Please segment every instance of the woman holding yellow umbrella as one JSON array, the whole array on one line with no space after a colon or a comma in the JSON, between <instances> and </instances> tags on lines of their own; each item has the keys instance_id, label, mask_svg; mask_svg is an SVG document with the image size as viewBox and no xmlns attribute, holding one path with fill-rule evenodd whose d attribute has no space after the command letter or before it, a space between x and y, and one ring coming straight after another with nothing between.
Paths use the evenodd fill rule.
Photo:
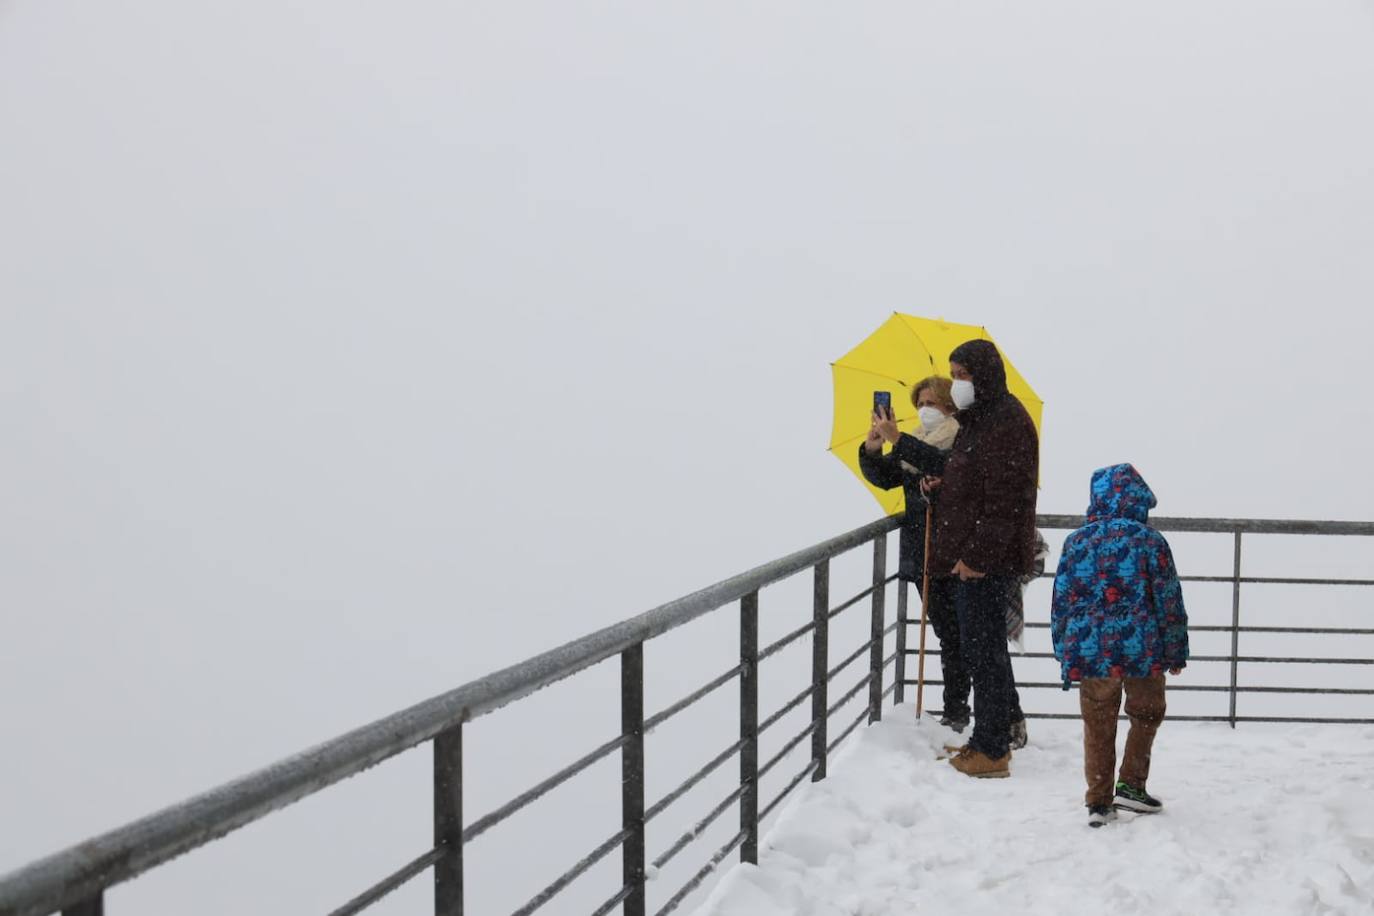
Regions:
<instances>
[{"instance_id":1,"label":"woman holding yellow umbrella","mask_svg":"<svg viewBox=\"0 0 1374 916\"><path fill-rule=\"evenodd\" d=\"M881 423L895 423L890 418L874 413L868 436L859 448L858 462L861 472L869 484L882 490L904 488L905 508L900 534L898 575L919 588L926 570L926 531L930 505L921 487L923 473L910 463L902 461L895 453L883 455ZM961 658L958 624L950 578L940 577L931 579L926 612L939 641L943 689L942 725L962 733L970 718L969 697L972 682ZM931 376L916 383L912 390L911 400L918 413L920 425L912 434L918 441L946 453L953 445L960 425L953 416L957 409L951 395L951 380L940 376Z\"/></svg>"}]
</instances>

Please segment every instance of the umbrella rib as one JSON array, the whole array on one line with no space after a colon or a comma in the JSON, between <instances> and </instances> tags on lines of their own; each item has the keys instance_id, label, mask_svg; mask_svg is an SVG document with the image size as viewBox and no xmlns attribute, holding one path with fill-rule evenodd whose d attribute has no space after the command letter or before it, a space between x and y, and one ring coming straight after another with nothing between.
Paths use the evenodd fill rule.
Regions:
<instances>
[{"instance_id":1,"label":"umbrella rib","mask_svg":"<svg viewBox=\"0 0 1374 916\"><path fill-rule=\"evenodd\" d=\"M900 378L884 373L857 366L845 364L841 362L831 363L832 368L840 368L856 372L860 372L872 376L893 381L904 387L908 385L906 381Z\"/></svg>"},{"instance_id":2,"label":"umbrella rib","mask_svg":"<svg viewBox=\"0 0 1374 916\"><path fill-rule=\"evenodd\" d=\"M935 367L934 355L931 350L914 328L910 324L907 319L909 317L901 313L896 313L901 319L901 323L913 336L921 348L926 354L931 366L933 372Z\"/></svg>"}]
</instances>

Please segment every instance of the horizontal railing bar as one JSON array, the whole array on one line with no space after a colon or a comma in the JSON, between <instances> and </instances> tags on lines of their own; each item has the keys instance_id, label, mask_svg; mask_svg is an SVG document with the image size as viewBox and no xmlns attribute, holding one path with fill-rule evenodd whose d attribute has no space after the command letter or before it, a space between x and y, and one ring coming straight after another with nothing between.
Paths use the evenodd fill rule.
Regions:
<instances>
[{"instance_id":1,"label":"horizontal railing bar","mask_svg":"<svg viewBox=\"0 0 1374 916\"><path fill-rule=\"evenodd\" d=\"M1321 688L1266 686L1237 686L1235 692L1248 693L1304 694L1361 695L1374 695L1374 689L1352 688ZM1220 692L1229 693L1233 689L1228 685L1196 685L1180 684L1171 681L1166 689L1171 693L1177 691L1202 692ZM1018 681L1016 685L1018 689L1048 689L1063 690L1063 682L1022 682ZM924 681L926 686L943 686L943 680L937 679ZM903 682L911 686L917 685L915 679Z\"/></svg>"},{"instance_id":2,"label":"horizontal railing bar","mask_svg":"<svg viewBox=\"0 0 1374 916\"><path fill-rule=\"evenodd\" d=\"M1206 582L1235 584L1238 580L1240 584L1287 584L1310 585L1352 585L1359 586L1374 585L1374 580L1358 579L1336 579L1293 577L1253 577L1243 576L1238 579L1233 575L1208 576L1204 575L1179 575L1178 579L1183 582ZM1051 579L1056 578L1056 572L1044 572L1034 578Z\"/></svg>"},{"instance_id":3,"label":"horizontal railing bar","mask_svg":"<svg viewBox=\"0 0 1374 916\"><path fill-rule=\"evenodd\" d=\"M1348 688L1312 688L1290 687L1252 686L1250 687L1238 687L1237 692L1293 694L1323 694L1346 695L1374 695L1374 689ZM1170 689L1180 689L1171 685Z\"/></svg>"},{"instance_id":4,"label":"horizontal railing bar","mask_svg":"<svg viewBox=\"0 0 1374 916\"><path fill-rule=\"evenodd\" d=\"M1239 656L1234 660L1241 663L1322 664L1374 665L1374 658L1327 658L1248 656ZM1200 662L1232 662L1232 656L1205 656L1191 656L1188 660L1189 664ZM1013 658L1055 659L1053 653L1039 652L1014 653ZM940 652L927 649L925 653L928 656L938 656ZM918 650L908 650L904 653L909 656L919 654Z\"/></svg>"},{"instance_id":5,"label":"horizontal railing bar","mask_svg":"<svg viewBox=\"0 0 1374 916\"><path fill-rule=\"evenodd\" d=\"M1150 526L1165 532L1279 534L1324 535L1374 535L1374 522L1300 520L1201 518L1151 517ZM1084 516L1042 514L1037 516L1038 527L1054 530L1075 529L1084 525Z\"/></svg>"},{"instance_id":6,"label":"horizontal railing bar","mask_svg":"<svg viewBox=\"0 0 1374 916\"><path fill-rule=\"evenodd\" d=\"M675 843L652 863L656 869L661 869L715 821L718 817L732 806L744 792L745 786L740 786L735 789L690 830L682 834Z\"/></svg>"},{"instance_id":7,"label":"horizontal railing bar","mask_svg":"<svg viewBox=\"0 0 1374 916\"><path fill-rule=\"evenodd\" d=\"M841 672L855 661L869 653L875 640L871 639L862 645L852 654L827 672L827 681L832 680Z\"/></svg>"},{"instance_id":8,"label":"horizontal railing bar","mask_svg":"<svg viewBox=\"0 0 1374 916\"><path fill-rule=\"evenodd\" d=\"M435 864L448 850L443 847L437 847L422 855L329 914L329 916L350 916L363 910L384 897Z\"/></svg>"},{"instance_id":9,"label":"horizontal railing bar","mask_svg":"<svg viewBox=\"0 0 1374 916\"><path fill-rule=\"evenodd\" d=\"M854 596L829 611L827 615L827 620L832 620L844 611L856 605L866 598L870 597L880 586L870 586Z\"/></svg>"},{"instance_id":10,"label":"horizontal railing bar","mask_svg":"<svg viewBox=\"0 0 1374 916\"><path fill-rule=\"evenodd\" d=\"M1294 723L1305 724L1374 724L1374 718L1319 717L1305 718L1289 717L1236 716L1236 722Z\"/></svg>"},{"instance_id":11,"label":"horizontal railing bar","mask_svg":"<svg viewBox=\"0 0 1374 916\"><path fill-rule=\"evenodd\" d=\"M657 911L656 916L665 916L673 911L713 872L718 868L721 862L743 843L749 835L747 831L741 831L713 855L706 865L677 892L662 908Z\"/></svg>"},{"instance_id":12,"label":"horizontal railing bar","mask_svg":"<svg viewBox=\"0 0 1374 916\"><path fill-rule=\"evenodd\" d=\"M827 713L827 717L832 716L848 702L852 699L872 681L873 677L871 671L854 687L828 708Z\"/></svg>"},{"instance_id":13,"label":"horizontal railing bar","mask_svg":"<svg viewBox=\"0 0 1374 916\"><path fill-rule=\"evenodd\" d=\"M760 821L764 820L797 786L813 772L816 766L815 761L810 761L804 769L790 780L786 787L760 813Z\"/></svg>"},{"instance_id":14,"label":"horizontal railing bar","mask_svg":"<svg viewBox=\"0 0 1374 916\"><path fill-rule=\"evenodd\" d=\"M1312 584L1335 585L1374 585L1374 580L1356 579L1332 579L1297 577L1251 577L1243 576L1238 579L1241 584ZM1218 582L1232 584L1238 581L1234 575L1207 576L1203 575L1179 575L1180 581ZM1058 573L1051 571L1044 571L1033 578L1040 579L1055 579Z\"/></svg>"},{"instance_id":15,"label":"horizontal railing bar","mask_svg":"<svg viewBox=\"0 0 1374 916\"><path fill-rule=\"evenodd\" d=\"M808 723L807 727L799 734L790 740L772 757L759 769L758 776L759 781L790 752L794 749L814 731L816 724L814 721Z\"/></svg>"},{"instance_id":16,"label":"horizontal railing bar","mask_svg":"<svg viewBox=\"0 0 1374 916\"><path fill-rule=\"evenodd\" d=\"M1231 722L1231 717L1227 715L1212 716L1175 715L1170 714L1166 716L1167 721ZM1027 718L1072 720L1081 718L1081 713L1029 713L1024 713ZM1119 714L1118 721L1129 721L1128 717ZM1241 717L1237 717L1238 722Z\"/></svg>"},{"instance_id":17,"label":"horizontal railing bar","mask_svg":"<svg viewBox=\"0 0 1374 916\"><path fill-rule=\"evenodd\" d=\"M1291 717L1235 716L1234 722L1256 722L1302 724L1374 724L1374 718ZM1218 722L1229 723L1234 720L1228 715L1215 716L1173 715L1166 716L1169 721ZM1026 713L1026 718L1043 719L1071 720L1081 718L1080 713ZM1119 716L1118 721L1123 722L1130 720L1124 716Z\"/></svg>"},{"instance_id":18,"label":"horizontal railing bar","mask_svg":"<svg viewBox=\"0 0 1374 916\"><path fill-rule=\"evenodd\" d=\"M707 695L735 678L743 670L740 664L719 676L701 688L651 717L645 720L643 729L647 732L658 726L671 717L684 710Z\"/></svg>"},{"instance_id":19,"label":"horizontal railing bar","mask_svg":"<svg viewBox=\"0 0 1374 916\"><path fill-rule=\"evenodd\" d=\"M775 642L761 650L759 654L759 661L769 657L815 629L814 620L790 632ZM832 618L839 612L846 609L871 594L875 589L871 587L855 598L828 614ZM894 631L898 624L894 623L885 630L885 634ZM887 579L884 585L895 580L897 576L892 576Z\"/></svg>"},{"instance_id":20,"label":"horizontal railing bar","mask_svg":"<svg viewBox=\"0 0 1374 916\"><path fill-rule=\"evenodd\" d=\"M1329 635L1374 635L1374 629L1350 628L1283 627L1259 626L1248 626L1244 625L1234 629L1241 633L1275 633ZM1188 625L1189 632L1231 632L1233 628L1229 626L1217 625Z\"/></svg>"},{"instance_id":21,"label":"horizontal railing bar","mask_svg":"<svg viewBox=\"0 0 1374 916\"><path fill-rule=\"evenodd\" d=\"M637 885L625 886L614 896L609 900L604 903L593 912L592 916L606 916L614 910L637 889Z\"/></svg>"},{"instance_id":22,"label":"horizontal railing bar","mask_svg":"<svg viewBox=\"0 0 1374 916\"><path fill-rule=\"evenodd\" d=\"M630 836L630 829L623 829L599 846L591 853L520 908L514 912L513 916L527 916L542 906L621 844Z\"/></svg>"},{"instance_id":23,"label":"horizontal railing bar","mask_svg":"<svg viewBox=\"0 0 1374 916\"><path fill-rule=\"evenodd\" d=\"M1238 580L1241 584L1290 584L1299 585L1374 586L1374 580L1362 579L1336 579L1285 577L1243 577ZM1180 581L1191 582L1236 583L1237 579L1232 576L1179 576Z\"/></svg>"},{"instance_id":24,"label":"horizontal railing bar","mask_svg":"<svg viewBox=\"0 0 1374 916\"><path fill-rule=\"evenodd\" d=\"M812 695L813 688L808 686L785 705L762 722L757 730L760 735L789 712L796 708Z\"/></svg>"},{"instance_id":25,"label":"horizontal railing bar","mask_svg":"<svg viewBox=\"0 0 1374 916\"><path fill-rule=\"evenodd\" d=\"M126 880L433 738L436 734L486 714L768 586L874 540L901 525L899 517L889 516L754 568L429 699L209 791L34 862L0 878L0 910L12 910L20 916L51 913Z\"/></svg>"},{"instance_id":26,"label":"horizontal railing bar","mask_svg":"<svg viewBox=\"0 0 1374 916\"><path fill-rule=\"evenodd\" d=\"M812 621L792 631L760 651L758 658L760 662L780 651L787 646L804 636L815 628L815 623Z\"/></svg>"},{"instance_id":27,"label":"horizontal railing bar","mask_svg":"<svg viewBox=\"0 0 1374 916\"><path fill-rule=\"evenodd\" d=\"M629 738L623 735L611 740L495 810L470 824L462 832L463 844L468 843L511 816L529 804L622 747Z\"/></svg>"},{"instance_id":28,"label":"horizontal railing bar","mask_svg":"<svg viewBox=\"0 0 1374 916\"><path fill-rule=\"evenodd\" d=\"M829 611L827 619L833 619L845 610L855 605L897 579L897 574L888 577L880 584L870 586L835 608Z\"/></svg>"},{"instance_id":29,"label":"horizontal railing bar","mask_svg":"<svg viewBox=\"0 0 1374 916\"><path fill-rule=\"evenodd\" d=\"M1230 633L1233 629L1241 633L1281 633L1325 635L1374 635L1374 629L1350 628L1250 626L1245 625L1235 628L1228 625L1197 625L1189 624L1188 632L1223 632ZM1040 622L1028 622L1024 625L1029 629L1049 629L1052 624Z\"/></svg>"},{"instance_id":30,"label":"horizontal railing bar","mask_svg":"<svg viewBox=\"0 0 1374 916\"><path fill-rule=\"evenodd\" d=\"M848 726L844 730L841 734L829 743L827 747L827 754L831 753L848 737L862 724L866 721L869 715L869 711L866 707L858 717Z\"/></svg>"},{"instance_id":31,"label":"horizontal railing bar","mask_svg":"<svg viewBox=\"0 0 1374 916\"><path fill-rule=\"evenodd\" d=\"M1236 661L1242 663L1313 664L1368 665L1374 665L1374 658L1322 658L1238 656ZM1192 658L1188 661L1230 661L1230 656L1202 656Z\"/></svg>"},{"instance_id":32,"label":"horizontal railing bar","mask_svg":"<svg viewBox=\"0 0 1374 916\"><path fill-rule=\"evenodd\" d=\"M1299 577L1251 577L1243 576L1238 579L1233 575L1210 576L1204 575L1178 575L1179 580L1183 582L1206 582L1235 584L1238 580L1240 584L1286 584L1309 585L1344 585L1363 586L1374 585L1374 580L1360 579L1334 579ZM1052 579L1056 578L1056 573L1046 571L1033 578Z\"/></svg>"},{"instance_id":33,"label":"horizontal railing bar","mask_svg":"<svg viewBox=\"0 0 1374 916\"><path fill-rule=\"evenodd\" d=\"M740 751L746 742L742 739L723 751L679 786L646 811L644 818L646 823L650 821L680 797L702 781L713 771Z\"/></svg>"}]
</instances>

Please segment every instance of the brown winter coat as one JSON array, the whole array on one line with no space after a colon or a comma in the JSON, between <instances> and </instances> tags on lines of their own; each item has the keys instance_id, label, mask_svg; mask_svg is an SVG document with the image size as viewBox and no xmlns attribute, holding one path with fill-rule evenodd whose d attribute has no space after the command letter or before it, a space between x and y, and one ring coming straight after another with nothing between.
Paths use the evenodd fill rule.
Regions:
<instances>
[{"instance_id":1,"label":"brown winter coat","mask_svg":"<svg viewBox=\"0 0 1374 916\"><path fill-rule=\"evenodd\" d=\"M958 348L965 360L959 360L973 375L976 403L956 415L961 426L947 459L904 434L894 446L894 455L924 471L943 476L935 524L930 570L932 575L949 575L959 560L975 571L992 575L1021 577L1033 569L1039 446L1035 426L1022 404L1007 391L1003 363L994 346L988 341L973 341Z\"/></svg>"}]
</instances>

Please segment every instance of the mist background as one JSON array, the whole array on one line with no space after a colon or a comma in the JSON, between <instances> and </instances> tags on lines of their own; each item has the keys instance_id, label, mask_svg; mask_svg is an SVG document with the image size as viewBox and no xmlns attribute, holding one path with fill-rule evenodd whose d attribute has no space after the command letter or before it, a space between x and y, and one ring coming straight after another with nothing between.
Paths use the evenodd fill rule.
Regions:
<instances>
[{"instance_id":1,"label":"mist background","mask_svg":"<svg viewBox=\"0 0 1374 916\"><path fill-rule=\"evenodd\" d=\"M876 517L876 505L828 454L829 364L896 310L986 325L1044 400L1041 512L1081 512L1091 469L1125 459L1137 464L1169 515L1374 519L1367 365L1374 317L1374 5L1362 1L729 3L242 2L218 7L150 0L120 4L0 2L0 623L0 872L492 670ZM333 907L429 845L427 756L412 753L110 894L113 912L295 912ZM612 664L470 727L468 815L482 814L618 730ZM619 827L611 766L539 817L520 817L472 850L469 901L476 913L512 908ZM732 664L730 619L690 626L647 652L651 712ZM730 740L730 697L649 740L651 797L704 762L703 721ZM1288 550L1311 569L1368 575L1369 546ZM804 584L763 596L764 629L776 635L803 621ZM416 912L429 894L423 879L377 911ZM837 571L837 584L864 581L862 556ZM764 688L783 698L805 685L780 676ZM612 876L584 899L597 904L618 887Z\"/></svg>"}]
</instances>

